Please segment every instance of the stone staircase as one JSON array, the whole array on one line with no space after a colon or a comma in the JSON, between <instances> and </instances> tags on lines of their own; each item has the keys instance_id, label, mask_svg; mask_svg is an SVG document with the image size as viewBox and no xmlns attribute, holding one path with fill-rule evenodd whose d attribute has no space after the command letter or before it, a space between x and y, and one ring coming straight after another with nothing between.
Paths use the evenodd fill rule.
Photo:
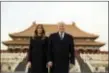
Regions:
<instances>
[{"instance_id":1,"label":"stone staircase","mask_svg":"<svg viewBox=\"0 0 109 73\"><path fill-rule=\"evenodd\" d=\"M82 73L92 73L89 67L88 66L83 60L80 56L79 54L78 56L76 56L78 62L80 66L81 72Z\"/></svg>"},{"instance_id":2,"label":"stone staircase","mask_svg":"<svg viewBox=\"0 0 109 73\"><path fill-rule=\"evenodd\" d=\"M18 71L25 72L26 65L27 63L26 64L27 58L23 58L25 59L21 62L19 64L16 68L15 71L16 73Z\"/></svg>"}]
</instances>

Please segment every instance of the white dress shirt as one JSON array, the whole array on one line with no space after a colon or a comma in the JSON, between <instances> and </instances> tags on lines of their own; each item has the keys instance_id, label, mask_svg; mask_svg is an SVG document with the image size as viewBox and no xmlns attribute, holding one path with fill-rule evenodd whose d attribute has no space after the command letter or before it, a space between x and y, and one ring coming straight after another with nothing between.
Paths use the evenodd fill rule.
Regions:
<instances>
[{"instance_id":1,"label":"white dress shirt","mask_svg":"<svg viewBox=\"0 0 109 73\"><path fill-rule=\"evenodd\" d=\"M59 35L61 39L63 39L65 35L65 32L59 32Z\"/></svg>"}]
</instances>

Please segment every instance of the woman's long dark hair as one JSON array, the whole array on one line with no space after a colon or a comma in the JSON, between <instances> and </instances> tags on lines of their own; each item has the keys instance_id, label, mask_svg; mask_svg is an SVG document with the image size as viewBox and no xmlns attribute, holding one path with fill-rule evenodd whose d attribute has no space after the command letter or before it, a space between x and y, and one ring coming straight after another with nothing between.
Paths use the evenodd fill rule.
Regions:
<instances>
[{"instance_id":1,"label":"woman's long dark hair","mask_svg":"<svg viewBox=\"0 0 109 73\"><path fill-rule=\"evenodd\" d=\"M39 26L40 26L42 30L41 37L44 38L45 36L45 32L44 28L42 24L38 24L36 27L35 31L34 32L34 38L38 36L38 30Z\"/></svg>"}]
</instances>

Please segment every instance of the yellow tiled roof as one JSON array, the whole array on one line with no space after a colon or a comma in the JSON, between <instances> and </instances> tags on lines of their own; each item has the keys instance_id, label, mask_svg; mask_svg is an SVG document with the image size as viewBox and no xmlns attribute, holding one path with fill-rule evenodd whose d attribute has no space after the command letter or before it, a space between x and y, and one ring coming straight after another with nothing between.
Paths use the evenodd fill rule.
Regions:
<instances>
[{"instance_id":1,"label":"yellow tiled roof","mask_svg":"<svg viewBox=\"0 0 109 73\"><path fill-rule=\"evenodd\" d=\"M88 33L84 31L83 31L76 26L76 24L70 24L72 25L67 25L65 26L67 34L68 33L69 33L75 37L81 37L92 38L96 38L99 36L89 33ZM37 24L32 24L31 26L23 31L9 34L11 37L29 37L34 35L35 27L36 29ZM54 32L57 32L58 28L57 30L57 24L43 24L44 27L46 32L46 35L49 35Z\"/></svg>"}]
</instances>

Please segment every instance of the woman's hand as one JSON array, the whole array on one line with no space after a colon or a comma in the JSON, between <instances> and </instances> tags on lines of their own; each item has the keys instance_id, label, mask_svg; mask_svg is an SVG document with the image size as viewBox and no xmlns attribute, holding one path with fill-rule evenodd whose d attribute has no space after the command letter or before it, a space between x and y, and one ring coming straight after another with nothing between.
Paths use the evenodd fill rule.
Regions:
<instances>
[{"instance_id":1,"label":"woman's hand","mask_svg":"<svg viewBox=\"0 0 109 73\"><path fill-rule=\"evenodd\" d=\"M31 62L28 62L27 65L27 67L31 68Z\"/></svg>"}]
</instances>

